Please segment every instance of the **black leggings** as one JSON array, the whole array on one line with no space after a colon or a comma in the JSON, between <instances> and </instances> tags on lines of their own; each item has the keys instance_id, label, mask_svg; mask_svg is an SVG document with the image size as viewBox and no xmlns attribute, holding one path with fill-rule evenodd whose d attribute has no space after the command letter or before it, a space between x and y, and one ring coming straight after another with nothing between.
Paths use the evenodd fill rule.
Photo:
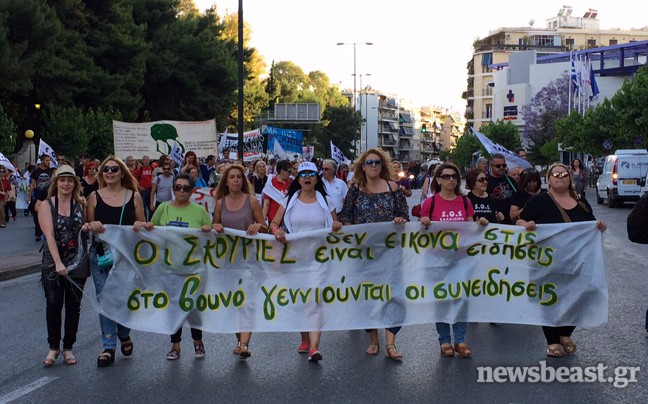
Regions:
<instances>
[{"instance_id":1,"label":"black leggings","mask_svg":"<svg viewBox=\"0 0 648 404\"><path fill-rule=\"evenodd\" d=\"M191 328L191 333L193 341L198 340L202 340L202 330L194 328ZM177 332L172 335L171 336L171 342L174 343L181 343L182 327L180 327Z\"/></svg>"},{"instance_id":2,"label":"black leggings","mask_svg":"<svg viewBox=\"0 0 648 404\"><path fill-rule=\"evenodd\" d=\"M16 206L16 202L14 201L7 201L4 208L5 221L9 221L10 217L9 213L11 212L11 217L16 218L17 216Z\"/></svg>"},{"instance_id":3,"label":"black leggings","mask_svg":"<svg viewBox=\"0 0 648 404\"><path fill-rule=\"evenodd\" d=\"M556 344L560 344L560 337L570 337L575 329L575 326L569 326L553 327L543 326L542 328L548 345Z\"/></svg>"},{"instance_id":4,"label":"black leggings","mask_svg":"<svg viewBox=\"0 0 648 404\"><path fill-rule=\"evenodd\" d=\"M83 295L82 291L86 280L85 278L63 278L57 275L54 280L50 280L44 275L42 280L46 302L46 316L48 335L48 341L50 349L56 350L60 349L62 316L62 310L65 305L65 315L63 345L63 350L71 350L75 342L79 323L81 302ZM49 273L49 278L55 277L55 273Z\"/></svg>"}]
</instances>

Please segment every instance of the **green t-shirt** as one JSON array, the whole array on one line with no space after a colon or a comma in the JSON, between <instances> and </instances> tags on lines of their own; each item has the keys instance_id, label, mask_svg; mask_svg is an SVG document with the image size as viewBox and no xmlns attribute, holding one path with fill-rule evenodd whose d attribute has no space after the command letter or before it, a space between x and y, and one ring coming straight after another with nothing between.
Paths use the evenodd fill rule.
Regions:
<instances>
[{"instance_id":1,"label":"green t-shirt","mask_svg":"<svg viewBox=\"0 0 648 404\"><path fill-rule=\"evenodd\" d=\"M156 209L151 220L155 226L169 226L189 228L199 228L204 225L211 225L212 222L205 208L195 203L191 202L189 206L179 208L172 206L170 202L164 202Z\"/></svg>"}]
</instances>

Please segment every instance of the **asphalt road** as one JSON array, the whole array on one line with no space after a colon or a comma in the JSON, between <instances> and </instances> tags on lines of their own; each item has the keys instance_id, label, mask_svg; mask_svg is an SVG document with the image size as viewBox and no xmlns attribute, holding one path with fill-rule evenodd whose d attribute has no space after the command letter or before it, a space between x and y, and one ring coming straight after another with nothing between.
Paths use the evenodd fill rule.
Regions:
<instances>
[{"instance_id":1,"label":"asphalt road","mask_svg":"<svg viewBox=\"0 0 648 404\"><path fill-rule=\"evenodd\" d=\"M594 205L596 217L606 221L609 227L604 239L609 288L609 323L592 330L577 329L574 336L579 352L567 358L549 359L545 356L545 341L539 326L469 324L467 340L475 352L472 359L440 358L434 325L407 326L398 334L397 345L404 355L404 361L394 362L384 358L384 336L381 332L381 355L372 358L364 354L369 340L364 331L325 332L322 336L321 349L325 359L318 364L309 363L305 355L296 353L299 333L256 333L252 338L251 349L254 355L245 362L231 354L236 338L232 335L205 334L207 355L204 360L194 360L189 330L185 326L182 356L172 363L164 358L170 347L169 336L133 331L135 351L132 359L124 359L119 353L113 368L96 368L96 357L101 351L100 331L97 315L93 310L94 290L90 279L87 285L75 353L80 363L68 368L59 359L55 368L43 369L42 362L47 352L44 296L36 274L0 283L0 404L45 402L66 403L266 402L450 402L493 403L567 402L574 403L648 402L648 340L643 321L648 303L644 259L647 247L628 243L624 223L632 205L614 209ZM549 366L588 367L603 364L609 377L617 366L640 367L636 383L617 389L610 383L478 383L478 366L538 366L542 360Z\"/></svg>"}]
</instances>

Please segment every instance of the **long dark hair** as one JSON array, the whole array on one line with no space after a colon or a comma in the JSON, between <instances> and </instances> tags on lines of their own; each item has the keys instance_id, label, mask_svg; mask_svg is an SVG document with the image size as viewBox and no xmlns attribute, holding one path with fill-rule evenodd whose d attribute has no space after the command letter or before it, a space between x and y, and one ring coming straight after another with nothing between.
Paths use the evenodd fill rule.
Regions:
<instances>
[{"instance_id":1,"label":"long dark hair","mask_svg":"<svg viewBox=\"0 0 648 404\"><path fill-rule=\"evenodd\" d=\"M541 180L540 176L538 172L535 168L527 168L520 173L520 178L519 178L517 194L522 195L526 194L526 186L529 182L533 181L537 181L537 188L535 191L541 190Z\"/></svg>"},{"instance_id":2,"label":"long dark hair","mask_svg":"<svg viewBox=\"0 0 648 404\"><path fill-rule=\"evenodd\" d=\"M299 174L291 183L288 190L288 198L286 204L287 207L292 198L298 190L301 190L301 185L299 182ZM327 194L320 174L316 172L317 183L315 185L315 191L320 193L326 199Z\"/></svg>"}]
</instances>

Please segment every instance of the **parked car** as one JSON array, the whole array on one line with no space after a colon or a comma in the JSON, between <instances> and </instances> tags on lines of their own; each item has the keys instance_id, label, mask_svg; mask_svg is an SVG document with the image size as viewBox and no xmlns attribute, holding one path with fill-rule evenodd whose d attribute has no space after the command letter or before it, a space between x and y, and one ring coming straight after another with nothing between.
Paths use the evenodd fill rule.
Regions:
<instances>
[{"instance_id":1,"label":"parked car","mask_svg":"<svg viewBox=\"0 0 648 404\"><path fill-rule=\"evenodd\" d=\"M607 201L608 206L612 208L627 201L636 201L639 199L643 189L646 184L646 177L648 174L648 151L644 149L624 149L616 151L613 155L605 156L605 163L601 173L598 178L596 186L596 200L599 205Z\"/></svg>"}]
</instances>

